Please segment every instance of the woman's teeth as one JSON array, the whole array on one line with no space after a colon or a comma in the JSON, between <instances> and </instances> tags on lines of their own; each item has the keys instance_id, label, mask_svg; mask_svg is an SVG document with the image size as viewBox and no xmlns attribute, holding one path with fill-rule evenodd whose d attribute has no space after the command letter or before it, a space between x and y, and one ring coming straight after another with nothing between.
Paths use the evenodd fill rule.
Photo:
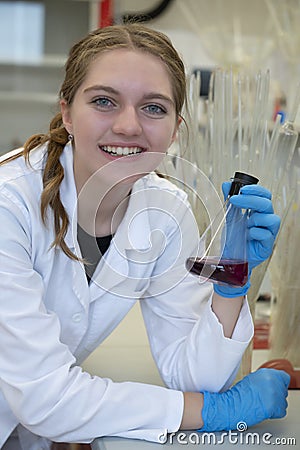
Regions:
<instances>
[{"instance_id":1,"label":"woman's teeth","mask_svg":"<svg viewBox=\"0 0 300 450\"><path fill-rule=\"evenodd\" d=\"M121 147L105 146L101 146L101 149L107 153L118 156L124 156L137 154L142 152L143 150L142 148L138 147Z\"/></svg>"}]
</instances>

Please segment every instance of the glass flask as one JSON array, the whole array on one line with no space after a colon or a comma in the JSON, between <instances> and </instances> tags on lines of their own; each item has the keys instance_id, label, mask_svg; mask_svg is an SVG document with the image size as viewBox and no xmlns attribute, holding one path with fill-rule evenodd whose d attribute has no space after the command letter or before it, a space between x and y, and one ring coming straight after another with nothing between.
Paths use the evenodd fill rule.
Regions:
<instances>
[{"instance_id":1,"label":"glass flask","mask_svg":"<svg viewBox=\"0 0 300 450\"><path fill-rule=\"evenodd\" d=\"M209 280L214 283L239 287L243 286L247 283L248 279L247 242L247 223L249 215L249 210L245 210L236 207L229 202L231 195L238 195L242 186L252 184L257 184L259 180L255 177L242 172L235 172L230 189L229 193L221 209L217 215L212 221L201 237L200 248L204 249L201 255L189 257L186 262L186 266L187 270L205 280Z\"/></svg>"}]
</instances>

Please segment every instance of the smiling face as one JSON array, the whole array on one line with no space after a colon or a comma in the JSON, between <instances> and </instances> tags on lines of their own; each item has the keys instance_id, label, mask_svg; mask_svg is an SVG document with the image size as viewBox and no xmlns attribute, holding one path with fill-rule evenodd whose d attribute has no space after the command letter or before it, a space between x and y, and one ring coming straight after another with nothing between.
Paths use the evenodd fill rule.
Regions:
<instances>
[{"instance_id":1,"label":"smiling face","mask_svg":"<svg viewBox=\"0 0 300 450\"><path fill-rule=\"evenodd\" d=\"M146 52L136 51L125 49L117 49L110 51L104 52L92 62L85 78L76 93L72 105L67 105L65 101L61 100L61 107L64 126L70 134L74 135L74 166L75 180L78 190L99 168L101 175L99 179L105 185L117 183L121 181L133 183L136 179L155 169L159 164L175 137L178 126L170 77L166 66L160 59Z\"/></svg>"}]
</instances>

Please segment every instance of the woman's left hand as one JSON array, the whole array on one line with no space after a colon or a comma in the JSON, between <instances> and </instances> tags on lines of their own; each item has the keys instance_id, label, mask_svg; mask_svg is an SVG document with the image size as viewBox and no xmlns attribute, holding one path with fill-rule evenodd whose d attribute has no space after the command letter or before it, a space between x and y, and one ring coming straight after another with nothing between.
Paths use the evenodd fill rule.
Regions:
<instances>
[{"instance_id":1,"label":"woman's left hand","mask_svg":"<svg viewBox=\"0 0 300 450\"><path fill-rule=\"evenodd\" d=\"M230 197L230 202L237 207L243 209L248 209L250 212L248 223L247 249L248 271L249 276L248 281L243 287L237 287L221 285L214 285L214 291L223 297L229 298L242 296L246 294L250 286L250 278L252 269L270 257L272 253L276 237L280 227L280 218L274 213L270 191L263 187L258 185L246 185L241 188L239 194ZM224 198L227 198L231 186L231 182L223 182L222 187Z\"/></svg>"},{"instance_id":2,"label":"woman's left hand","mask_svg":"<svg viewBox=\"0 0 300 450\"><path fill-rule=\"evenodd\" d=\"M248 259L249 269L251 270L271 256L273 249L274 243L280 227L280 219L278 215L274 214L270 191L259 185L246 185L241 188L239 195L235 195L230 198L230 202L237 207L250 210L250 214L248 222Z\"/></svg>"}]
</instances>

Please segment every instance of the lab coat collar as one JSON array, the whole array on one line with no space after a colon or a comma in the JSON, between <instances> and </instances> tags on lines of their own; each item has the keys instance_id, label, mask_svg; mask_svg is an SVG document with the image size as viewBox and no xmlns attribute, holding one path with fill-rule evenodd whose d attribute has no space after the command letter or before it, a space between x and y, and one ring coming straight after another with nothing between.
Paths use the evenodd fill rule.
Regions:
<instances>
[{"instance_id":1,"label":"lab coat collar","mask_svg":"<svg viewBox=\"0 0 300 450\"><path fill-rule=\"evenodd\" d=\"M114 243L118 249L133 250L148 250L151 246L150 238L151 230L149 218L148 205L146 193L147 188L147 177L144 177L136 182L133 186L130 196L128 207L123 219L114 237Z\"/></svg>"},{"instance_id":2,"label":"lab coat collar","mask_svg":"<svg viewBox=\"0 0 300 450\"><path fill-rule=\"evenodd\" d=\"M61 156L60 161L64 169L64 177L61 184L60 189L60 195L62 203L68 215L70 225L67 231L65 238L66 245L80 257L80 251L78 254L79 249L77 241L77 194L74 176L73 165L73 151L71 143L67 143Z\"/></svg>"}]
</instances>

